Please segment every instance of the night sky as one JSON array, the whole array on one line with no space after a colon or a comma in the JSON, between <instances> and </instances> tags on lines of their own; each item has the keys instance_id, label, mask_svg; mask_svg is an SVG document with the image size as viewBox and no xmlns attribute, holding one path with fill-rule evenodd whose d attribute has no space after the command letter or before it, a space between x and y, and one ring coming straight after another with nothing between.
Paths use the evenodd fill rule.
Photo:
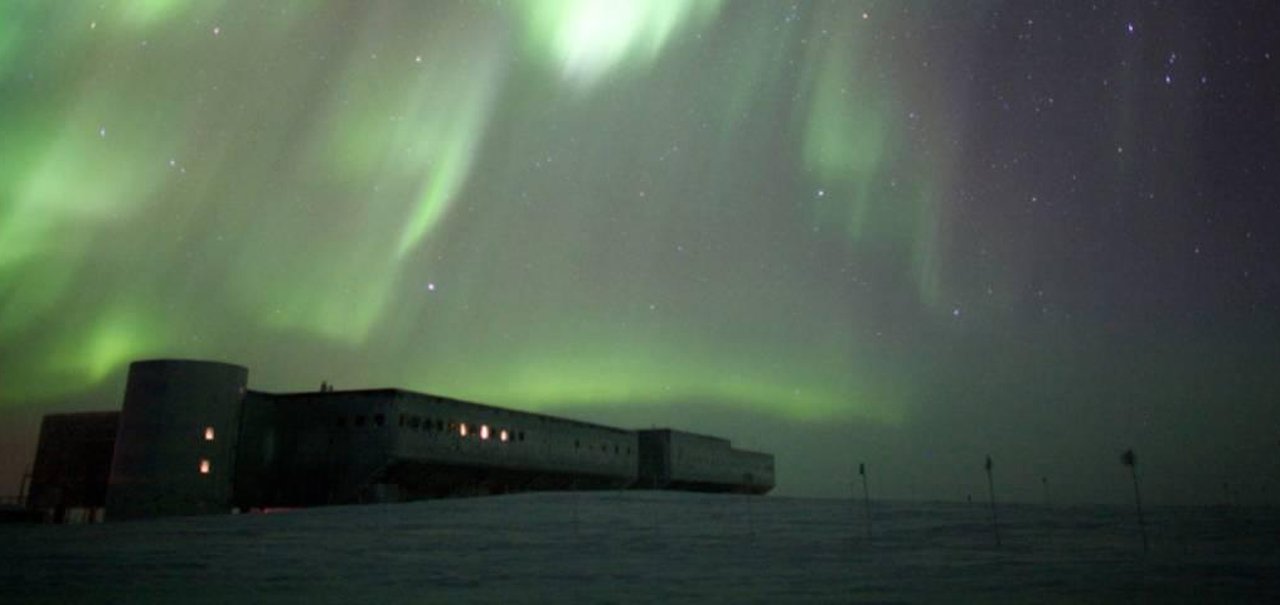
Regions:
<instances>
[{"instance_id":1,"label":"night sky","mask_svg":"<svg viewBox=\"0 0 1280 605\"><path fill-rule=\"evenodd\" d=\"M213 358L248 365L252 387L269 391L394 386L626 426L669 425L717 434L777 454L779 495L847 496L856 462L867 462L874 497L963 499L985 497L984 455L994 457L997 491L1016 500L1121 501L1133 495L1118 454L1135 447L1146 497L1156 503L1280 502L1280 36L1280 4L1268 0L1111 2L660 0L401 1L20 0L0 3L0 494L16 493L43 412L119 408L128 361L153 357Z\"/></svg>"}]
</instances>

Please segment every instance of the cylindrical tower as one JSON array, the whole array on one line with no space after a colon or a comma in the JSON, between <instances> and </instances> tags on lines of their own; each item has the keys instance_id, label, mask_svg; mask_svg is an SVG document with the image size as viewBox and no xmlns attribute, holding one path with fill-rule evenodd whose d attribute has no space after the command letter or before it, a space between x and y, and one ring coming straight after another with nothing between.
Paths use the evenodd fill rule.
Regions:
<instances>
[{"instance_id":1,"label":"cylindrical tower","mask_svg":"<svg viewBox=\"0 0 1280 605\"><path fill-rule=\"evenodd\" d=\"M106 519L110 521L163 516L229 512L230 508L238 431L248 372L244 367L218 362L183 360L148 360L131 363L113 458L106 501Z\"/></svg>"}]
</instances>

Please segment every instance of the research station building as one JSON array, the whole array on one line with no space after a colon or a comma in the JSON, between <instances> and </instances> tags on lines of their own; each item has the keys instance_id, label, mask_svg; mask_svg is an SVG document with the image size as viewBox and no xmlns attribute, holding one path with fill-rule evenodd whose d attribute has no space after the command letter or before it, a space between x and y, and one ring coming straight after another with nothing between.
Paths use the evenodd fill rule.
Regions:
<instances>
[{"instance_id":1,"label":"research station building","mask_svg":"<svg viewBox=\"0 0 1280 605\"><path fill-rule=\"evenodd\" d=\"M118 520L371 502L396 502L430 498L543 490L656 489L765 494L774 487L774 458L769 454L737 449L726 439L670 429L630 430L397 389L335 390L327 386L316 392L275 394L249 390L247 368L222 362L159 359L131 363L122 411L46 415L43 420L26 504L59 523L78 513L83 520Z\"/></svg>"}]
</instances>

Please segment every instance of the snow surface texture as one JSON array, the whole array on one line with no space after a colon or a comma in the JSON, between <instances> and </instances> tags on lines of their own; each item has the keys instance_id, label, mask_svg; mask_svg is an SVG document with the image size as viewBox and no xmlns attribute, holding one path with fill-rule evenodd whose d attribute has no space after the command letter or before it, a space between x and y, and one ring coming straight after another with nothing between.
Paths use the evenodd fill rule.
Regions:
<instances>
[{"instance_id":1,"label":"snow surface texture","mask_svg":"<svg viewBox=\"0 0 1280 605\"><path fill-rule=\"evenodd\" d=\"M385 505L322 508L263 515L219 516L80 526L0 526L0 602L218 602L393 602L416 603L497 602L983 602L1014 603L1181 602L1280 602L1280 511L1273 509L1156 508L1147 512L1152 551L1144 555L1132 508L1008 506L999 509L1003 547L995 546L986 504L872 503L872 538L868 541L861 502L648 492L530 494Z\"/></svg>"}]
</instances>

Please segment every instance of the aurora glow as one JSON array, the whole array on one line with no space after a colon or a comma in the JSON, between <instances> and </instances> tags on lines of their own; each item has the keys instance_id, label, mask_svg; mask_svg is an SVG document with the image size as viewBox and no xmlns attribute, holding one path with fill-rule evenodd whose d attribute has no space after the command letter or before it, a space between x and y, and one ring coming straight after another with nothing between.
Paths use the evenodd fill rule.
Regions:
<instances>
[{"instance_id":1,"label":"aurora glow","mask_svg":"<svg viewBox=\"0 0 1280 605\"><path fill-rule=\"evenodd\" d=\"M621 91L647 89L641 68L654 66L666 48L706 29L721 7L717 1L622 3L575 0L497 7L382 7L346 13L301 5L220 12L282 12L232 17L185 2L124 3L116 12L87 4L67 14L39 15L61 23L75 14L87 29L79 39L81 52L48 61L49 78L82 70L94 93L67 98L48 117L65 125L32 134L41 153L11 177L0 249L6 250L5 281L26 294L6 307L4 329L19 338L52 315L78 318L65 332L41 340L53 350L79 351L29 359L33 367L9 390L21 398L49 387L83 390L136 357L182 348L188 355L234 357L238 339L210 333L195 347L180 337L208 323L245 322L249 329L303 334L361 351L379 342L406 349L399 382L525 406L637 400L726 399L803 417L850 413L900 420L899 405L857 403L870 382L848 376L861 347L846 337L782 363L767 348L800 346L825 332L839 298L812 298L808 286L778 266L774 292L758 292L758 277L702 266L695 282L671 280L654 238L669 237L695 205L759 220L761 212L733 201L734 184L706 182L696 169L723 148L689 138L695 121L663 119L657 109L601 103L588 88L607 84ZM814 100L794 104L804 162L787 170L796 182L772 192L779 199L816 187L839 188L852 214L864 215L890 127L879 109L858 110L884 95L862 93L851 110L841 103L847 48L837 42L818 52L820 69L804 83ZM706 251L746 234L775 239L779 225L751 225L667 247L720 262L727 251ZM582 221L590 215L629 215L611 238L628 253L591 268L603 228ZM75 301L74 286L99 263L128 274L104 280L100 293L118 309L104 315L103 300ZM87 245L123 233L151 233L105 259ZM512 145L483 145L494 124L523 133ZM447 226L508 250L479 251L474 243L450 243ZM87 243L82 250L48 249L57 232ZM492 241L553 216L555 222L534 228L535 238ZM711 96L716 85L690 73L681 85ZM18 95L19 110L34 114L45 99ZM749 347L734 351L715 344L733 333ZM737 310L719 309L741 295L761 302ZM803 316L780 323L771 309L781 306ZM438 274L441 291L424 291L423 283ZM590 136L600 127L621 129L620 135ZM853 5L831 8L849 22ZM155 305L182 310L156 318ZM465 364L446 351L467 351Z\"/></svg>"},{"instance_id":2,"label":"aurora glow","mask_svg":"<svg viewBox=\"0 0 1280 605\"><path fill-rule=\"evenodd\" d=\"M569 0L410 2L143 0L0 3L0 408L27 419L71 401L114 397L129 360L161 356L221 359L251 365L256 387L301 390L326 379L344 386L399 386L516 407L629 418L637 410L734 409L761 420L752 434L787 454L765 426L776 419L796 434L818 425L909 435L882 447L919 458L936 447L969 453L985 446L947 434L958 425L978 432L990 409L1054 426L1078 420L1070 410L1121 392L1178 392L1198 354L1170 335L1190 312L1231 318L1231 328L1256 335L1255 314L1275 309L1276 269L1260 261L1274 246L1274 228L1243 202L1226 218L1206 198L1253 199L1264 184L1223 192L1198 150L1217 148L1198 134L1225 60L1174 32L1178 17L1122 3L1089 13L1000 2ZM1183 406L1116 407L1065 432L1140 438L1159 427L1183 426ZM1145 370L1115 376L1115 356L1131 339L1171 353ZM1264 340L1251 336L1213 354L1250 358ZM1194 245L1213 251L1217 269L1187 269ZM1261 395L1273 387L1249 378L1223 390ZM1273 167L1275 136L1249 159ZM1222 224L1252 228L1205 232L1199 225L1211 213ZM1024 413L1027 400L1062 402L1042 415ZM1207 18L1194 5L1177 2L1172 14ZM1212 275L1248 273L1231 291ZM1075 444L1047 457L1071 459Z\"/></svg>"}]
</instances>

